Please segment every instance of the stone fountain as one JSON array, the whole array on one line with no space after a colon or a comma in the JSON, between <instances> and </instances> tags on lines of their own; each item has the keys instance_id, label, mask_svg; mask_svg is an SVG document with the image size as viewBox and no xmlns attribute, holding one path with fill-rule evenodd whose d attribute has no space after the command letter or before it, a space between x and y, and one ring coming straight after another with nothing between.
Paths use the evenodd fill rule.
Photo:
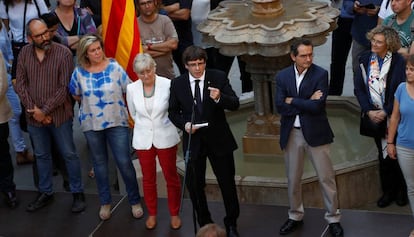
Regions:
<instances>
[{"instance_id":1,"label":"stone fountain","mask_svg":"<svg viewBox=\"0 0 414 237\"><path fill-rule=\"evenodd\" d=\"M221 2L219 6L209 14L208 19L196 27L202 34L204 42L214 47L219 48L221 53L228 56L241 56L242 60L246 62L246 70L251 73L253 84L255 100L255 112L247 119L247 131L243 138L243 150L245 155L267 155L282 154L278 144L280 121L273 101L275 90L275 74L281 69L292 63L289 55L291 42L297 38L308 38L317 46L326 42L328 34L337 27L336 20L340 12L325 2L302 0L292 0L286 1L274 0L230 0Z\"/></svg>"}]
</instances>

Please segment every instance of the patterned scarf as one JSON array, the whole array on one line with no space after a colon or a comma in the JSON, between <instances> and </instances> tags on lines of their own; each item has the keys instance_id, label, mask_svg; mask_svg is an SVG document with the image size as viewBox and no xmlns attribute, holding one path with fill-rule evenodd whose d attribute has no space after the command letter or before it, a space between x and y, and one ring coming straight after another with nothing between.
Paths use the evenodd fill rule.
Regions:
<instances>
[{"instance_id":1,"label":"patterned scarf","mask_svg":"<svg viewBox=\"0 0 414 237\"><path fill-rule=\"evenodd\" d=\"M383 63L381 67L378 61L378 54L372 54L370 60L369 68L368 83L371 99L374 106L378 109L383 109L384 98L385 96L386 83L387 75L389 71L392 57L392 52L388 51L384 58Z\"/></svg>"}]
</instances>

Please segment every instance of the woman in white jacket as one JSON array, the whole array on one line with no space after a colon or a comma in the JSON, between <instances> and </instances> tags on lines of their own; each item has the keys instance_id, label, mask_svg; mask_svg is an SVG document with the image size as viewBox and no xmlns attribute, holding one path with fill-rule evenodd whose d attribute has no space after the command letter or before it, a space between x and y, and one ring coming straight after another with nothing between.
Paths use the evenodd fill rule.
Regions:
<instances>
[{"instance_id":1,"label":"woman in white jacket","mask_svg":"<svg viewBox=\"0 0 414 237\"><path fill-rule=\"evenodd\" d=\"M147 229L154 229L156 225L157 205L156 164L155 156L157 156L167 184L168 202L169 211L171 216L171 229L177 229L181 227L181 221L179 217L180 197L180 183L176 167L176 159L177 145L180 140L177 129L171 122L168 117L168 103L170 91L170 80L155 74L156 68L156 63L149 54L144 53L137 55L134 61L134 70L137 74L140 80L130 84L127 87L127 103L130 114L135 123L132 144L137 153L141 167L143 176L143 183L144 199L148 210L149 216L146 222Z\"/></svg>"}]
</instances>

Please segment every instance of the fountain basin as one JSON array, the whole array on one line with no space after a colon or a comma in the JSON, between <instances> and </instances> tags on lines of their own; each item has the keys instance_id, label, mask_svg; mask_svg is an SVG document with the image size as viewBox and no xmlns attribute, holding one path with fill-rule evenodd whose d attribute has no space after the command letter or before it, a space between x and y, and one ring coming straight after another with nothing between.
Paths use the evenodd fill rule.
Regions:
<instances>
[{"instance_id":1,"label":"fountain basin","mask_svg":"<svg viewBox=\"0 0 414 237\"><path fill-rule=\"evenodd\" d=\"M340 208L355 208L376 200L380 194L378 170L377 153L373 140L359 135L359 106L354 97L329 97L327 104L327 109L329 120L335 135L334 142L331 146L331 156L335 171L338 190L338 196ZM228 119L240 148L235 151L236 181L240 202L247 203L278 205L288 205L287 183L283 155L244 155L242 149L242 138L245 132L246 119L253 111L253 104L242 108L237 112L228 113ZM308 207L316 207L323 208L323 200L316 175L310 162L306 161L302 182L304 205ZM220 192L214 175L210 167L208 167L206 177L207 186L206 190L209 200L222 200ZM180 160L177 164L180 175L184 173L184 162ZM275 142L274 147L280 147Z\"/></svg>"}]
</instances>

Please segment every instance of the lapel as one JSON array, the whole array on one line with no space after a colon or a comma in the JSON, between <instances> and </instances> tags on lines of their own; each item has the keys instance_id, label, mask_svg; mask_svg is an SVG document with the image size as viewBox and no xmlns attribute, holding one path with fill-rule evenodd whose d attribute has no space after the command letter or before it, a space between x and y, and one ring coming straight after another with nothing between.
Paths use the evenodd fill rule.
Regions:
<instances>
[{"instance_id":1,"label":"lapel","mask_svg":"<svg viewBox=\"0 0 414 237\"><path fill-rule=\"evenodd\" d=\"M156 76L155 83L155 88L153 101L153 105L151 117L153 119L158 113L158 103L162 102L162 97L164 96L161 92L163 89L163 82L162 84L161 80L158 80L158 76Z\"/></svg>"},{"instance_id":2,"label":"lapel","mask_svg":"<svg viewBox=\"0 0 414 237\"><path fill-rule=\"evenodd\" d=\"M139 80L139 82L137 84L137 88L136 95L138 99L138 101L142 101L139 103L137 103L137 110L144 114L145 114L146 117L151 117L148 113L148 112L145 105L145 99L143 89L143 84L141 80ZM143 99L140 99L141 98Z\"/></svg>"},{"instance_id":3,"label":"lapel","mask_svg":"<svg viewBox=\"0 0 414 237\"><path fill-rule=\"evenodd\" d=\"M289 79L287 83L288 83L288 88L289 88L293 91L290 91L290 94L294 96L296 96L298 95L297 91L296 82L296 78L294 64L291 66L291 70L287 73L289 73L288 78L292 78L290 79Z\"/></svg>"},{"instance_id":4,"label":"lapel","mask_svg":"<svg viewBox=\"0 0 414 237\"><path fill-rule=\"evenodd\" d=\"M203 95L203 99L202 104L203 104L203 108L205 108L206 102L209 97L210 94L208 88L209 87L211 83L209 77L210 79L208 71L206 70L205 74L203 90L202 91Z\"/></svg>"},{"instance_id":5,"label":"lapel","mask_svg":"<svg viewBox=\"0 0 414 237\"><path fill-rule=\"evenodd\" d=\"M184 98L184 101L187 101L192 103L194 99L192 92L190 80L188 72L180 79L183 79L182 86L183 84L183 91L182 89L183 96L188 98L189 99ZM187 89L184 89L185 88Z\"/></svg>"},{"instance_id":6,"label":"lapel","mask_svg":"<svg viewBox=\"0 0 414 237\"><path fill-rule=\"evenodd\" d=\"M299 90L299 96L303 94L302 92L308 90L305 88L308 88L312 82L312 78L313 68L313 63L308 69L300 85Z\"/></svg>"}]
</instances>

